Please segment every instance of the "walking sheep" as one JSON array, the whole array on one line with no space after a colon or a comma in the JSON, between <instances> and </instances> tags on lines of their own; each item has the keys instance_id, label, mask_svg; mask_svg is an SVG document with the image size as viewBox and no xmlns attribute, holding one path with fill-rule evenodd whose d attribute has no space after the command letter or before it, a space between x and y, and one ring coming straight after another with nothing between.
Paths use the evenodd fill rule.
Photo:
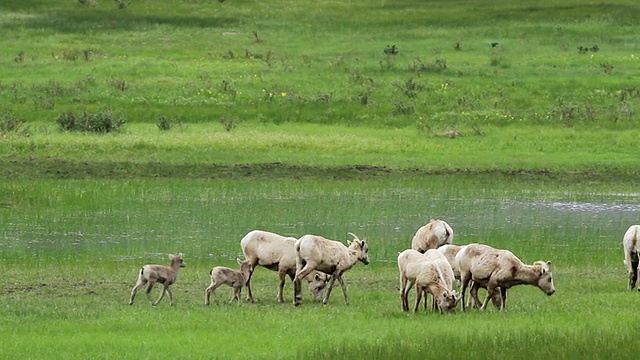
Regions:
<instances>
[{"instance_id":1,"label":"walking sheep","mask_svg":"<svg viewBox=\"0 0 640 360\"><path fill-rule=\"evenodd\" d=\"M277 272L280 280L278 291L276 298L278 302L284 302L283 293L286 277L289 276L292 281L294 280L296 271L296 254L294 246L297 239L292 237L286 237L270 232L258 230L253 230L244 236L240 243L241 248L245 258L251 264L252 270L258 265ZM323 273L314 271L305 277L315 301L321 299L329 277ZM254 302L251 286L252 271L247 282L247 300Z\"/></svg>"},{"instance_id":2,"label":"walking sheep","mask_svg":"<svg viewBox=\"0 0 640 360\"><path fill-rule=\"evenodd\" d=\"M442 220L431 220L429 223L418 229L412 240L412 249L423 253L429 249L435 249L446 244L451 244L453 241L453 230L449 224Z\"/></svg>"},{"instance_id":3,"label":"walking sheep","mask_svg":"<svg viewBox=\"0 0 640 360\"><path fill-rule=\"evenodd\" d=\"M237 261L240 266L240 270L237 270L222 266L213 267L210 272L211 282L210 286L205 289L205 305L210 305L210 296L220 285L227 285L233 288L233 296L229 302L232 303L234 299L240 304L241 289L248 283L252 270L251 264L247 260L243 261L237 258Z\"/></svg>"},{"instance_id":4,"label":"walking sheep","mask_svg":"<svg viewBox=\"0 0 640 360\"><path fill-rule=\"evenodd\" d=\"M500 310L504 309L506 292L511 287L522 284L534 285L550 296L555 292L555 288L550 267L550 262L537 261L530 265L526 265L511 252L507 250L496 249L487 245L479 244L468 244L456 256L455 260L459 266L461 277L461 291L464 311L465 307L464 299L466 288L472 280L478 287L487 287L487 293L481 309L485 309L488 302L495 292L501 295Z\"/></svg>"},{"instance_id":5,"label":"walking sheep","mask_svg":"<svg viewBox=\"0 0 640 360\"><path fill-rule=\"evenodd\" d=\"M355 234L349 233L353 238L353 242L349 242L347 247L343 243L314 235L303 235L295 244L295 249L297 256L297 269L294 281L294 306L300 305L301 299L301 280L315 270L328 274L331 278L323 300L323 304L327 305L335 280L337 280L341 286L346 304L350 303L348 297L342 274L354 266L356 262L362 261L365 265L369 263L368 250L368 246L365 240L360 240Z\"/></svg>"},{"instance_id":6,"label":"walking sheep","mask_svg":"<svg viewBox=\"0 0 640 360\"><path fill-rule=\"evenodd\" d=\"M639 277L639 267L638 269L640 253L640 225L631 225L623 236L624 259L624 263L626 266L628 274L628 290L633 290ZM640 291L640 284L637 290Z\"/></svg>"},{"instance_id":7,"label":"walking sheep","mask_svg":"<svg viewBox=\"0 0 640 360\"><path fill-rule=\"evenodd\" d=\"M187 266L183 259L183 254L181 253L176 255L170 255L171 264L170 266L160 265L146 265L141 268L136 285L132 288L129 305L133 304L136 293L142 286L147 285L145 292L149 300L153 306L157 305L162 299L165 293L169 293L170 305L174 305L172 290L171 292L170 286L177 280L179 269ZM163 289L158 299L154 303L151 297L150 293L153 287L156 282L163 284Z\"/></svg>"}]
</instances>

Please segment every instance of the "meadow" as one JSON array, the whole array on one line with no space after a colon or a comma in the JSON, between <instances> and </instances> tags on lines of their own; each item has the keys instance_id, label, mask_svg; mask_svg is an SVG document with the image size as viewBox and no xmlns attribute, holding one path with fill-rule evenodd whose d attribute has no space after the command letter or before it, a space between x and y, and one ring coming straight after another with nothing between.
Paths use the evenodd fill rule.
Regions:
<instances>
[{"instance_id":1,"label":"meadow","mask_svg":"<svg viewBox=\"0 0 640 360\"><path fill-rule=\"evenodd\" d=\"M582 1L399 1L209 0L7 0L0 2L0 300L0 358L117 358L308 359L521 358L588 359L636 357L634 343L638 336L637 291L627 292L621 242L624 231L637 221L640 119L638 3L628 0L586 4ZM456 244L480 242L511 250L525 262L551 260L557 292L550 298L535 288L523 286L510 290L507 308L442 315L427 311L402 313L398 293L397 252L409 247L413 232L432 218L443 218L454 227ZM275 302L277 275L260 267L252 279L256 304L227 305L231 290L220 287L210 308L202 304L212 265L236 266L241 236L256 228L293 236L314 233L345 242L350 231L369 240L371 264L358 264L344 275L352 305L346 306L338 288L327 306L311 301L307 292L301 307L293 307L290 284L285 288L286 304ZM166 262L172 252L184 252L187 265L174 287L176 306L170 307L167 300L152 308L141 293L132 307L126 304L141 264Z\"/></svg>"}]
</instances>

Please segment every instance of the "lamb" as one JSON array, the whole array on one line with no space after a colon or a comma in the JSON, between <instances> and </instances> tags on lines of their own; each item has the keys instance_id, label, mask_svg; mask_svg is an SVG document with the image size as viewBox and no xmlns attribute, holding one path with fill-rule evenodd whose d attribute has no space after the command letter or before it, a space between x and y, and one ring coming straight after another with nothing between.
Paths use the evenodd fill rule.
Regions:
<instances>
[{"instance_id":1,"label":"lamb","mask_svg":"<svg viewBox=\"0 0 640 360\"><path fill-rule=\"evenodd\" d=\"M183 259L183 254L180 253L175 255L170 255L171 264L170 266L160 265L146 265L141 268L136 285L132 288L129 305L133 304L136 293L142 286L146 285L145 294L154 307L156 305L163 299L165 293L169 293L170 305L174 305L173 295L170 286L177 280L179 269L187 266ZM163 284L163 289L158 299L154 303L151 297L150 293L153 287L156 282Z\"/></svg>"},{"instance_id":2,"label":"lamb","mask_svg":"<svg viewBox=\"0 0 640 360\"><path fill-rule=\"evenodd\" d=\"M479 287L487 287L487 293L481 309L485 309L488 302L494 294L499 294L501 299L499 309L503 310L505 306L505 298L507 289L516 285L525 284L536 286L548 295L552 295L555 290L549 261L537 261L530 265L526 265L511 252L507 250L496 249L485 244L468 244L456 256L455 260L458 264L461 276L461 291L464 311L465 307L464 298L466 289L471 280Z\"/></svg>"},{"instance_id":3,"label":"lamb","mask_svg":"<svg viewBox=\"0 0 640 360\"><path fill-rule=\"evenodd\" d=\"M424 254L425 257L436 265L440 271L447 290L453 295L455 302L444 304L448 306L443 310L451 311L455 311L459 298L453 288L453 284L455 279L455 275L452 267L448 259L437 249L429 249ZM439 307L436 303L436 298L435 295L432 307L434 309L438 309ZM425 307L427 295L425 291Z\"/></svg>"},{"instance_id":4,"label":"lamb","mask_svg":"<svg viewBox=\"0 0 640 360\"><path fill-rule=\"evenodd\" d=\"M429 223L418 229L412 240L412 249L423 253L429 249L435 249L446 244L452 244L453 240L453 230L449 224L442 220L432 220Z\"/></svg>"},{"instance_id":5,"label":"lamb","mask_svg":"<svg viewBox=\"0 0 640 360\"><path fill-rule=\"evenodd\" d=\"M400 294L403 311L409 311L408 294L412 287L416 285L417 298L414 308L414 312L418 311L419 306L423 293L430 293L434 297L437 308L441 311L445 310L450 311L454 310L459 300L447 282L447 277L450 276L451 282L453 278L452 271L445 276L439 267L445 264L449 266L446 260L438 260L434 261L417 251L412 249L408 249L400 253L397 261L400 274Z\"/></svg>"},{"instance_id":6,"label":"lamb","mask_svg":"<svg viewBox=\"0 0 640 360\"><path fill-rule=\"evenodd\" d=\"M213 267L210 272L211 280L211 285L205 289L205 305L210 305L210 296L218 287L224 284L233 288L233 296L229 302L232 303L235 299L240 304L241 289L248 284L249 279L253 269L249 261L237 259L237 261L240 266L240 270L237 270L222 266Z\"/></svg>"},{"instance_id":7,"label":"lamb","mask_svg":"<svg viewBox=\"0 0 640 360\"><path fill-rule=\"evenodd\" d=\"M631 225L623 236L624 259L624 263L626 266L628 274L628 290L633 290L640 274L639 264L640 250L640 242L638 241L640 236L640 225ZM640 284L637 290L640 291Z\"/></svg>"},{"instance_id":8,"label":"lamb","mask_svg":"<svg viewBox=\"0 0 640 360\"><path fill-rule=\"evenodd\" d=\"M296 254L294 246L297 239L292 237L286 237L270 232L258 230L253 230L243 237L240 244L243 253L246 260L250 262L252 269L259 265L271 270L278 272L280 281L278 291L276 298L278 302L284 302L283 291L287 274L293 282L296 271ZM315 300L321 299L329 277L322 273L314 271L304 278L308 283L309 288ZM247 283L247 301L254 302L251 286L251 282L252 272Z\"/></svg>"},{"instance_id":9,"label":"lamb","mask_svg":"<svg viewBox=\"0 0 640 360\"><path fill-rule=\"evenodd\" d=\"M335 280L337 280L341 286L346 304L350 303L342 276L343 273L350 269L359 261L363 262L365 265L369 263L368 250L368 245L365 239L361 240L354 234L349 233L353 238L353 242L348 242L348 247L342 243L337 241L327 239L323 237L314 235L305 235L296 241L295 245L295 249L297 257L296 264L297 269L294 281L294 305L299 307L301 300L301 280L315 270L331 275L330 281L324 297L323 302L326 306L328 302Z\"/></svg>"}]
</instances>

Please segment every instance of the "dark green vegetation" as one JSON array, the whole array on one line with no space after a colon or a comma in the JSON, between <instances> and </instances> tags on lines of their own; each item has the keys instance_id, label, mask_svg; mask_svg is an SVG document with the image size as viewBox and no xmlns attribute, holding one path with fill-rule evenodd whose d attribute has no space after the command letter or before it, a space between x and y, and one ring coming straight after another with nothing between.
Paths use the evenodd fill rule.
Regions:
<instances>
[{"instance_id":1,"label":"dark green vegetation","mask_svg":"<svg viewBox=\"0 0 640 360\"><path fill-rule=\"evenodd\" d=\"M0 276L0 358L262 358L266 359L537 358L635 358L638 335L637 292L627 292L621 245L622 233L637 220L640 48L640 5L631 0L586 4L582 1L433 1L181 0L5 0L0 2ZM431 218L445 218L456 229L456 243L482 242L512 250L527 263L540 259L553 261L557 292L550 298L530 286L512 289L505 312L489 311L441 316L427 312L406 315L400 311L395 255L407 247L415 230ZM372 264L358 264L345 275L352 305L345 307L340 289L335 289L328 307L306 300L300 308L275 302L276 274L259 268L253 280L258 304L226 305L231 290L220 287L210 308L202 305L211 265L235 266L241 236L256 228L297 236L310 232L345 241L349 230L370 240ZM168 263L166 253L183 251L188 265L174 286L176 307L169 307L167 299L153 309L141 293L132 307L125 304L142 263Z\"/></svg>"}]
</instances>

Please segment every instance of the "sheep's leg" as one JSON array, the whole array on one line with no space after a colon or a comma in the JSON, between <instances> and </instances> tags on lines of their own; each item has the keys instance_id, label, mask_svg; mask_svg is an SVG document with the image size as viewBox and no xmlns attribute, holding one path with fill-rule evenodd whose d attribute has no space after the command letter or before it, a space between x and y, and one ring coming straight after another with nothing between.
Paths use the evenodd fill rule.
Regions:
<instances>
[{"instance_id":1,"label":"sheep's leg","mask_svg":"<svg viewBox=\"0 0 640 360\"><path fill-rule=\"evenodd\" d=\"M153 304L153 300L151 296L151 291L155 283L156 282L150 281L147 282L147 286L145 292L145 293L150 303Z\"/></svg>"},{"instance_id":2,"label":"sheep's leg","mask_svg":"<svg viewBox=\"0 0 640 360\"><path fill-rule=\"evenodd\" d=\"M146 281L139 279L136 284L133 288L131 292L130 300L129 301L129 305L132 305L134 301L135 296L137 292L140 288L146 284Z\"/></svg>"},{"instance_id":3,"label":"sheep's leg","mask_svg":"<svg viewBox=\"0 0 640 360\"><path fill-rule=\"evenodd\" d=\"M229 304L233 303L234 300L237 300L237 304L240 305L241 287L234 287L233 290L233 296L229 302Z\"/></svg>"},{"instance_id":4,"label":"sheep's leg","mask_svg":"<svg viewBox=\"0 0 640 360\"><path fill-rule=\"evenodd\" d=\"M407 280L405 276L401 274L400 279L400 287L399 291L401 300L402 310L405 311L409 311L407 296L406 297L405 289L407 285Z\"/></svg>"},{"instance_id":5,"label":"sheep's leg","mask_svg":"<svg viewBox=\"0 0 640 360\"><path fill-rule=\"evenodd\" d=\"M173 306L174 304L173 294L171 289L170 286L166 286L166 291L169 295L170 305Z\"/></svg>"},{"instance_id":6,"label":"sheep's leg","mask_svg":"<svg viewBox=\"0 0 640 360\"><path fill-rule=\"evenodd\" d=\"M277 301L281 303L284 302L283 293L285 284L286 276L287 275L285 270L281 269L280 269L278 273L279 273L279 279L280 281L278 290L277 297L276 296Z\"/></svg>"},{"instance_id":7,"label":"sheep's leg","mask_svg":"<svg viewBox=\"0 0 640 360\"><path fill-rule=\"evenodd\" d=\"M416 296L416 300L414 308L414 312L418 312L419 308L420 301L421 301L424 290L421 286L417 285L416 286L416 292L417 292Z\"/></svg>"},{"instance_id":8,"label":"sheep's leg","mask_svg":"<svg viewBox=\"0 0 640 360\"><path fill-rule=\"evenodd\" d=\"M343 280L342 275L341 273L338 273L338 281L341 286L345 300L345 302L348 306L350 303L347 292L346 287ZM328 296L327 298L327 303L328 301Z\"/></svg>"},{"instance_id":9,"label":"sheep's leg","mask_svg":"<svg viewBox=\"0 0 640 360\"><path fill-rule=\"evenodd\" d=\"M205 290L205 305L209 305L210 303L210 298L211 294L215 291L215 289L219 287L223 283L217 283L213 281L212 281L211 285Z\"/></svg>"},{"instance_id":10,"label":"sheep's leg","mask_svg":"<svg viewBox=\"0 0 640 360\"><path fill-rule=\"evenodd\" d=\"M297 262L295 279L294 280L294 299L293 303L295 306L299 306L301 302L302 298L302 290L301 281L310 273L315 269L315 263L304 263L299 260Z\"/></svg>"},{"instance_id":11,"label":"sheep's leg","mask_svg":"<svg viewBox=\"0 0 640 360\"><path fill-rule=\"evenodd\" d=\"M469 306L473 308L479 308L480 306L480 301L478 297L478 292L479 286L476 282L472 282L469 292L469 304L466 305Z\"/></svg>"},{"instance_id":12,"label":"sheep's leg","mask_svg":"<svg viewBox=\"0 0 640 360\"><path fill-rule=\"evenodd\" d=\"M471 274L466 274L462 275L461 273L461 294L462 310L465 311L465 292L468 285L471 279Z\"/></svg>"},{"instance_id":13,"label":"sheep's leg","mask_svg":"<svg viewBox=\"0 0 640 360\"><path fill-rule=\"evenodd\" d=\"M495 291L496 291L497 285L491 282L490 281L487 285L487 291L486 296L482 305L480 308L482 310L486 309L486 305L487 306Z\"/></svg>"},{"instance_id":14,"label":"sheep's leg","mask_svg":"<svg viewBox=\"0 0 640 360\"><path fill-rule=\"evenodd\" d=\"M638 257L639 257L637 253L633 253L635 254L632 254L630 264L631 262L631 267L629 271L629 290L633 290L640 275L639 261ZM640 291L640 285L639 283L638 291Z\"/></svg>"},{"instance_id":15,"label":"sheep's leg","mask_svg":"<svg viewBox=\"0 0 640 360\"><path fill-rule=\"evenodd\" d=\"M168 287L166 286L164 286L159 297L152 305L154 306L158 304L163 298L165 294L166 293L171 291L169 290L168 292ZM170 298L172 298L172 295L170 295Z\"/></svg>"},{"instance_id":16,"label":"sheep's leg","mask_svg":"<svg viewBox=\"0 0 640 360\"><path fill-rule=\"evenodd\" d=\"M247 301L254 302L255 302L252 294L251 287L251 278L255 267L252 263L252 270L249 274L249 276L246 284L247 290Z\"/></svg>"},{"instance_id":17,"label":"sheep's leg","mask_svg":"<svg viewBox=\"0 0 640 360\"><path fill-rule=\"evenodd\" d=\"M336 277L340 276L339 273L339 271L337 271L332 274L332 275L326 290L325 296L323 300L323 304L327 304L332 290L333 288L334 283L336 279Z\"/></svg>"},{"instance_id":18,"label":"sheep's leg","mask_svg":"<svg viewBox=\"0 0 640 360\"><path fill-rule=\"evenodd\" d=\"M413 288L414 283L412 282L408 282L403 290L404 294L404 307L406 310L404 311L409 311L409 298L408 298L410 290Z\"/></svg>"}]
</instances>

